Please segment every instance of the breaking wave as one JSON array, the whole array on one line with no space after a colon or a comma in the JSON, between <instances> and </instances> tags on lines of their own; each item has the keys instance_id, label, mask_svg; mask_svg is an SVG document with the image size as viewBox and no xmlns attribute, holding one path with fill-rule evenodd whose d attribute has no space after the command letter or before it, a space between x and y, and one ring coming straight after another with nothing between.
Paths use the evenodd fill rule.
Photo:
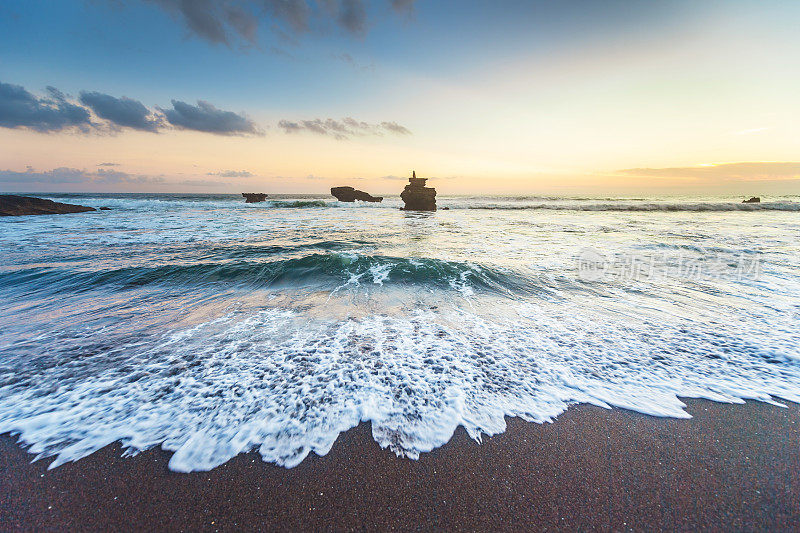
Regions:
<instances>
[{"instance_id":1,"label":"breaking wave","mask_svg":"<svg viewBox=\"0 0 800 533\"><path fill-rule=\"evenodd\" d=\"M761 211L800 211L800 202L783 202L745 203L723 202L719 203L705 202L671 203L636 203L616 202L614 203L596 203L578 204L548 203L513 205L483 204L466 206L467 209L508 210L545 210L578 211L645 212L702 212Z\"/></svg>"},{"instance_id":2,"label":"breaking wave","mask_svg":"<svg viewBox=\"0 0 800 533\"><path fill-rule=\"evenodd\" d=\"M139 266L113 269L98 269L87 271L37 266L4 272L0 271L0 285L29 286L33 289L60 290L127 289L148 285L165 286L204 286L210 284L228 284L253 288L273 286L308 287L331 289L364 284L410 286L483 290L504 293L535 291L535 285L523 276L506 269L493 268L476 264L427 258L405 258L338 253L312 254L290 259L280 259L287 253L286 248L274 247L275 256L269 260L245 260L239 259L222 262L171 264L146 267ZM259 248L263 252L270 248Z\"/></svg>"},{"instance_id":3,"label":"breaking wave","mask_svg":"<svg viewBox=\"0 0 800 533\"><path fill-rule=\"evenodd\" d=\"M172 331L155 339L98 343L80 337L55 339L47 356L32 364L18 366L6 359L0 368L0 432L14 432L40 457L56 456L50 468L81 458L117 440L132 454L157 445L174 453L168 466L175 471L209 470L244 452L257 449L264 459L290 468L311 453L327 454L339 434L361 422L370 422L375 441L399 455L414 458L447 442L460 424L474 439L504 431L506 415L538 422L551 421L574 402L626 408L657 416L688 417L678 397L699 397L728 402L755 399L772 402L772 396L800 402L800 367L784 323L772 324L769 338L751 330L746 338L734 328L708 325L698 328L677 319L666 323L642 318L618 322L590 313L546 312L536 305L523 305L512 319L489 318L462 311L415 311L407 316L374 315L342 321L315 320L295 311L274 308L250 314L232 313L187 329Z\"/></svg>"}]
</instances>

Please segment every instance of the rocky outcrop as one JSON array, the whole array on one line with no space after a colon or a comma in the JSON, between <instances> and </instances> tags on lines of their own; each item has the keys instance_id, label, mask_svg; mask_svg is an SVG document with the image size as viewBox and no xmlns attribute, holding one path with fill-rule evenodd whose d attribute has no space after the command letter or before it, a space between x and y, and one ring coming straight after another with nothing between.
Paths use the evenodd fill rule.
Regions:
<instances>
[{"instance_id":1,"label":"rocky outcrop","mask_svg":"<svg viewBox=\"0 0 800 533\"><path fill-rule=\"evenodd\" d=\"M401 194L401 198L404 203L403 210L426 211L436 211L436 192L435 188L425 187L427 178L417 178L415 172L412 172L412 176L409 180L409 184L405 188Z\"/></svg>"},{"instance_id":2,"label":"rocky outcrop","mask_svg":"<svg viewBox=\"0 0 800 533\"><path fill-rule=\"evenodd\" d=\"M340 201L345 202L353 202L357 200L367 202L381 202L384 197L375 197L363 191L358 190L348 186L342 186L340 187L335 187L331 188L331 194Z\"/></svg>"},{"instance_id":3,"label":"rocky outcrop","mask_svg":"<svg viewBox=\"0 0 800 533\"><path fill-rule=\"evenodd\" d=\"M265 193L242 193L242 196L246 199L246 203L254 203L263 202L266 200L267 196Z\"/></svg>"},{"instance_id":4,"label":"rocky outcrop","mask_svg":"<svg viewBox=\"0 0 800 533\"><path fill-rule=\"evenodd\" d=\"M742 201L742 203L760 203L760 197L752 197L748 199Z\"/></svg>"},{"instance_id":5,"label":"rocky outcrop","mask_svg":"<svg viewBox=\"0 0 800 533\"><path fill-rule=\"evenodd\" d=\"M95 208L78 205L62 203L40 198L11 195L0 195L0 216L44 215L53 214L62 214L95 211Z\"/></svg>"}]
</instances>

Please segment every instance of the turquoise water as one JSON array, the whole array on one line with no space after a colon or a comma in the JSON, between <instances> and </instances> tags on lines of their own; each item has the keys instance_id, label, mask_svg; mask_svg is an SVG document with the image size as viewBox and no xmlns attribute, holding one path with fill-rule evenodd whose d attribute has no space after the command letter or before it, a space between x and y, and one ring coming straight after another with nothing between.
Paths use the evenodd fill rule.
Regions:
<instances>
[{"instance_id":1,"label":"turquoise water","mask_svg":"<svg viewBox=\"0 0 800 533\"><path fill-rule=\"evenodd\" d=\"M40 457L56 456L53 467L120 440L131 454L157 445L175 452L169 466L178 472L213 468L241 452L256 449L268 461L291 467L311 452L326 454L339 434L362 421L370 422L377 443L411 459L446 442L460 424L474 437L505 431L505 415L537 422L552 421L573 402L631 409L656 416L687 417L679 397L701 397L724 402L800 400L800 197L763 198L761 204L740 204L740 198L668 198L440 197L438 213L401 212L399 198L388 198L381 204L341 204L329 197L287 196L252 205L233 195L62 195L47 198L113 210L82 214L0 218L0 432L14 432Z\"/></svg>"}]
</instances>

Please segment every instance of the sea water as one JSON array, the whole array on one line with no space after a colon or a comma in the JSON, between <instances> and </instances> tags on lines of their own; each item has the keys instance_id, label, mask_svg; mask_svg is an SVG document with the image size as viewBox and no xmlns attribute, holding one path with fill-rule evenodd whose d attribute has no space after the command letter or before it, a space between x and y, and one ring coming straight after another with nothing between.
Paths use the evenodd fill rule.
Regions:
<instances>
[{"instance_id":1,"label":"sea water","mask_svg":"<svg viewBox=\"0 0 800 533\"><path fill-rule=\"evenodd\" d=\"M47 198L112 210L63 215L0 218L0 432L12 432L39 457L54 457L51 467L81 458L117 440L131 454L157 445L174 452L169 466L176 471L207 470L245 451L257 450L265 460L291 468L312 452L325 455L341 432L367 421L377 443L412 459L447 442L460 425L476 440L505 430L505 416L558 424L557 415L576 402L629 409L656 416L687 418L680 397L698 397L724 402L800 400L800 197L763 198L761 204L742 204L738 198L640 198L440 197L438 213L401 212L399 197L376 204L341 204L330 198L289 196L251 205L234 195L60 195Z\"/></svg>"}]
</instances>

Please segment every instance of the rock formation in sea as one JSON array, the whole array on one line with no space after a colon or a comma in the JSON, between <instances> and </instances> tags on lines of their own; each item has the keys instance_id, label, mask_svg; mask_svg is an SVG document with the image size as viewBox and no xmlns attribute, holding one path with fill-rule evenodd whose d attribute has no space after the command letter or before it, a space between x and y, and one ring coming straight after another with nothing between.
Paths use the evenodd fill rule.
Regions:
<instances>
[{"instance_id":1,"label":"rock formation in sea","mask_svg":"<svg viewBox=\"0 0 800 533\"><path fill-rule=\"evenodd\" d=\"M752 197L748 199L742 201L742 203L760 203L760 197Z\"/></svg>"},{"instance_id":2,"label":"rock formation in sea","mask_svg":"<svg viewBox=\"0 0 800 533\"><path fill-rule=\"evenodd\" d=\"M256 203L265 201L268 196L264 193L242 193L242 196L246 199L246 203Z\"/></svg>"},{"instance_id":3,"label":"rock formation in sea","mask_svg":"<svg viewBox=\"0 0 800 533\"><path fill-rule=\"evenodd\" d=\"M348 186L332 187L330 193L340 201L345 202L353 202L356 200L367 202L381 202L384 197L375 197L363 191L358 190Z\"/></svg>"},{"instance_id":4,"label":"rock formation in sea","mask_svg":"<svg viewBox=\"0 0 800 533\"><path fill-rule=\"evenodd\" d=\"M428 211L436 211L436 192L435 188L425 186L427 178L417 178L415 172L416 171L412 171L412 176L401 194L401 198L404 202L403 210Z\"/></svg>"},{"instance_id":5,"label":"rock formation in sea","mask_svg":"<svg viewBox=\"0 0 800 533\"><path fill-rule=\"evenodd\" d=\"M55 214L78 213L82 212L95 211L95 208L78 205L56 202L50 200L38 198L13 195L0 195L0 216L44 215L51 214Z\"/></svg>"}]
</instances>

